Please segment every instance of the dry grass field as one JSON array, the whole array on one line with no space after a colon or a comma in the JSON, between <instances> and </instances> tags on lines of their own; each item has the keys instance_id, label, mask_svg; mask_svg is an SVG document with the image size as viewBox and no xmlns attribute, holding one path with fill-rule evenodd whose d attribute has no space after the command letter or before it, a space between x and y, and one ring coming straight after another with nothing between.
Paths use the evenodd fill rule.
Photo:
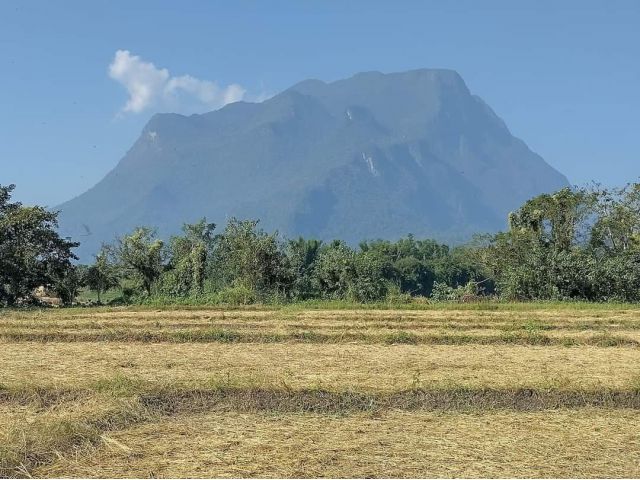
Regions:
<instances>
[{"instance_id":1,"label":"dry grass field","mask_svg":"<svg viewBox=\"0 0 640 480\"><path fill-rule=\"evenodd\" d=\"M396 309L314 309L292 308L257 309L64 309L0 311L0 477L598 477L640 477L640 310L630 306L490 304Z\"/></svg>"}]
</instances>

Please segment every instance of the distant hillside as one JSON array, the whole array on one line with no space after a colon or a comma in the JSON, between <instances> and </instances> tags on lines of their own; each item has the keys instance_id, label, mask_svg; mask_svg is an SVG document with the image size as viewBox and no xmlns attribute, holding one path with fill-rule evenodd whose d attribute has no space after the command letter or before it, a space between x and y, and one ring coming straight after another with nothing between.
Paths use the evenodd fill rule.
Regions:
<instances>
[{"instance_id":1,"label":"distant hillside","mask_svg":"<svg viewBox=\"0 0 640 480\"><path fill-rule=\"evenodd\" d=\"M341 238L351 242L374 238L395 238L409 233L450 241L462 241L475 232L492 231L506 227L507 214L531 196L567 186L567 179L511 134L502 120L478 97L471 94L461 77L454 71L425 69L391 74L368 72L331 83L308 79L260 104L239 102L203 115L158 114L151 118L136 143L114 169L93 188L59 207L62 232L81 241L80 256L87 260L102 243L139 225L157 226L162 236L177 232L183 222L205 217L221 225L230 217L261 219L261 225L289 236L305 235L324 239Z\"/></svg>"}]
</instances>

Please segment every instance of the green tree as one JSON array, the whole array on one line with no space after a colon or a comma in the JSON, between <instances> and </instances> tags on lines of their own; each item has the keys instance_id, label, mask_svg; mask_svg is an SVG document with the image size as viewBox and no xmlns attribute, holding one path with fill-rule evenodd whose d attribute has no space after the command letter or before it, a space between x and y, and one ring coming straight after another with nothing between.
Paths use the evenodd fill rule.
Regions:
<instances>
[{"instance_id":1,"label":"green tree","mask_svg":"<svg viewBox=\"0 0 640 480\"><path fill-rule=\"evenodd\" d=\"M510 230L512 234L530 238L548 246L555 251L568 251L578 242L584 242L589 233L588 218L593 213L597 200L597 195L585 189L575 189L565 188L555 193L540 195L528 201L518 210L509 215Z\"/></svg>"},{"instance_id":2,"label":"green tree","mask_svg":"<svg viewBox=\"0 0 640 480\"><path fill-rule=\"evenodd\" d=\"M163 279L163 290L175 295L202 294L204 290L204 286L208 261L213 248L213 232L216 224L208 223L204 217L197 223L183 225L183 235L171 237L169 246L171 260L170 258L168 270Z\"/></svg>"},{"instance_id":3,"label":"green tree","mask_svg":"<svg viewBox=\"0 0 640 480\"><path fill-rule=\"evenodd\" d=\"M315 297L318 293L314 286L313 279L314 270L322 244L322 241L314 239L306 239L300 236L298 239L291 240L286 244L285 251L286 261L289 272L289 296L296 299L305 299Z\"/></svg>"},{"instance_id":4,"label":"green tree","mask_svg":"<svg viewBox=\"0 0 640 480\"><path fill-rule=\"evenodd\" d=\"M482 250L479 256L481 262L492 272L500 293L508 298L525 299L575 299L598 300L607 297L599 284L608 276L602 266L620 268L620 261L608 261L611 256L630 249L637 228L634 224L634 208L633 189L629 188L622 192L595 191L587 188L577 189L566 188L550 195L541 195L528 201L518 210L510 215L510 231L495 236ZM627 191L632 193L629 197L624 196ZM630 264L630 271L636 271Z\"/></svg>"},{"instance_id":5,"label":"green tree","mask_svg":"<svg viewBox=\"0 0 640 480\"><path fill-rule=\"evenodd\" d=\"M597 192L598 198L597 211L598 219L593 227L591 243L594 248L603 248L615 252L627 251L640 248L640 184L630 184L623 188L610 190L605 189Z\"/></svg>"},{"instance_id":6,"label":"green tree","mask_svg":"<svg viewBox=\"0 0 640 480\"><path fill-rule=\"evenodd\" d=\"M335 240L321 247L318 255L313 274L313 281L316 290L320 292L323 297L330 298L346 298L351 284L351 280L355 274L355 252L343 241Z\"/></svg>"},{"instance_id":7,"label":"green tree","mask_svg":"<svg viewBox=\"0 0 640 480\"><path fill-rule=\"evenodd\" d=\"M117 264L121 266L124 274L137 280L147 295L151 294L154 285L164 271L166 259L166 254L164 242L156 237L156 231L147 227L138 227L131 234L123 236L117 239L115 246L109 248Z\"/></svg>"},{"instance_id":8,"label":"green tree","mask_svg":"<svg viewBox=\"0 0 640 480\"><path fill-rule=\"evenodd\" d=\"M98 303L101 303L101 295L110 289L115 287L119 284L118 267L110 261L108 248L103 246L95 258L95 262L87 268L84 276L85 282L89 289L97 293Z\"/></svg>"},{"instance_id":9,"label":"green tree","mask_svg":"<svg viewBox=\"0 0 640 480\"><path fill-rule=\"evenodd\" d=\"M353 268L351 271L352 275L348 279L348 297L352 300L364 302L383 299L386 295L389 285L388 274L390 266L390 262L388 258L375 252L367 251L359 251L353 258Z\"/></svg>"},{"instance_id":10,"label":"green tree","mask_svg":"<svg viewBox=\"0 0 640 480\"><path fill-rule=\"evenodd\" d=\"M70 267L62 272L58 271L53 271L51 275L51 282L50 284L52 289L60 299L64 305L69 305L73 303L81 288L86 285L86 270L84 266L72 265Z\"/></svg>"},{"instance_id":11,"label":"green tree","mask_svg":"<svg viewBox=\"0 0 640 480\"><path fill-rule=\"evenodd\" d=\"M10 202L15 185L0 186L0 304L11 305L22 299L29 298L35 288L41 285L54 287L54 283L59 285L68 275L73 274L72 261L78 258L71 251L80 244L60 237L57 231L57 212L51 212L40 206L24 206L18 202ZM62 300L69 302L74 299L68 296Z\"/></svg>"},{"instance_id":12,"label":"green tree","mask_svg":"<svg viewBox=\"0 0 640 480\"><path fill-rule=\"evenodd\" d=\"M213 272L222 286L238 286L261 295L273 293L284 293L286 286L287 269L285 263L285 258L278 240L277 233L268 234L257 227L258 221L247 220L243 222L232 217L227 224L223 233L216 236L215 241Z\"/></svg>"}]
</instances>

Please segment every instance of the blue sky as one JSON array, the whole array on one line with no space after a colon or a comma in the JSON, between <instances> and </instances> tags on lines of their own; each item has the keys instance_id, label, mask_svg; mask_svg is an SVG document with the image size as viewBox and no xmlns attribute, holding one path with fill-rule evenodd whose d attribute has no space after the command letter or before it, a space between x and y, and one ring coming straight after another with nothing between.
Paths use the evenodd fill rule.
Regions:
<instances>
[{"instance_id":1,"label":"blue sky","mask_svg":"<svg viewBox=\"0 0 640 480\"><path fill-rule=\"evenodd\" d=\"M241 96L252 101L273 94L307 77L333 81L367 69L388 72L427 67L456 69L472 91L482 97L506 122L512 132L578 185L594 180L613 186L639 179L640 170L640 0L576 1L322 1L105 1L1 1L0 6L0 184L17 183L16 199L53 206L88 189L115 165L137 137L149 116L158 111L202 112Z\"/></svg>"}]
</instances>

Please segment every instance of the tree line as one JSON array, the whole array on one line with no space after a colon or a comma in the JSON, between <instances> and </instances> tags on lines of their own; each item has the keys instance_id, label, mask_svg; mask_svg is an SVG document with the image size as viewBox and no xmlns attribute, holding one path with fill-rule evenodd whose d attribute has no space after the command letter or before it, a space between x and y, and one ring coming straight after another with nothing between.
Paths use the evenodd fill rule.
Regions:
<instances>
[{"instance_id":1,"label":"tree line","mask_svg":"<svg viewBox=\"0 0 640 480\"><path fill-rule=\"evenodd\" d=\"M564 189L535 197L510 214L508 231L487 235L479 235L466 245L453 247L428 239L417 239L410 235L395 241L380 240L364 241L355 248L339 240L327 242L308 238L286 239L260 228L258 221L231 219L220 233L206 219L184 226L181 234L162 241L151 227L140 227L102 247L90 265L77 265L73 249L80 244L57 234L57 214L38 206L29 207L10 200L14 186L0 187L0 305L9 306L32 301L34 288L43 285L54 291L64 303L71 304L83 287L96 293L99 303L107 291L118 289L120 302L139 302L155 298L218 303L290 302L314 299L340 299L361 302L387 301L408 302L420 297L438 301L465 301L487 296L513 300L572 300L637 302L640 298L640 184L634 183L620 189L607 189L596 186Z\"/></svg>"}]
</instances>

